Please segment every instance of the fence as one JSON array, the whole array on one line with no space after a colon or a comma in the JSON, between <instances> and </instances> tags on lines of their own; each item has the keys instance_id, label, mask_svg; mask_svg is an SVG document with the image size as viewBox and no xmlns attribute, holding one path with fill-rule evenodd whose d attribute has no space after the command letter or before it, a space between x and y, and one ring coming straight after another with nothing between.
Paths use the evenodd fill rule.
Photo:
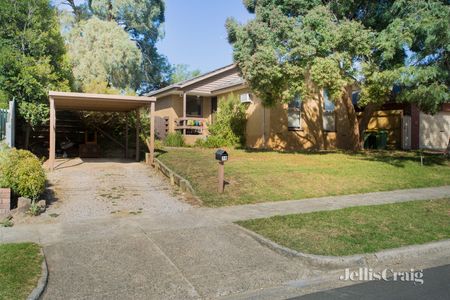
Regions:
<instances>
[{"instance_id":1,"label":"fence","mask_svg":"<svg viewBox=\"0 0 450 300\"><path fill-rule=\"evenodd\" d=\"M8 110L4 109L0 109L0 141L4 140L6 137L6 125L8 118Z\"/></svg>"},{"instance_id":2,"label":"fence","mask_svg":"<svg viewBox=\"0 0 450 300\"><path fill-rule=\"evenodd\" d=\"M6 143L11 147L15 147L15 101L13 100L9 102L9 109L0 109L0 141L2 141L6 139Z\"/></svg>"}]
</instances>

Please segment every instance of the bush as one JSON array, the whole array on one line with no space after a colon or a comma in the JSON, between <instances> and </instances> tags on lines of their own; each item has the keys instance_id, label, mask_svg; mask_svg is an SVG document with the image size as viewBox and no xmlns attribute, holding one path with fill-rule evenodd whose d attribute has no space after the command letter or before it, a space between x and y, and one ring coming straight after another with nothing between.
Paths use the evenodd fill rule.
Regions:
<instances>
[{"instance_id":1,"label":"bush","mask_svg":"<svg viewBox=\"0 0 450 300\"><path fill-rule=\"evenodd\" d=\"M29 209L27 213L31 215L32 216L37 216L41 213L42 209L41 208L36 202L37 201L33 201L31 204Z\"/></svg>"},{"instance_id":2,"label":"bush","mask_svg":"<svg viewBox=\"0 0 450 300\"><path fill-rule=\"evenodd\" d=\"M7 188L11 188L13 192L17 195L36 200L45 189L46 175L38 158L30 152L25 150L7 149L0 149L0 187Z\"/></svg>"},{"instance_id":3,"label":"bush","mask_svg":"<svg viewBox=\"0 0 450 300\"><path fill-rule=\"evenodd\" d=\"M219 136L210 135L203 139L198 139L194 142L196 147L210 148L218 148L229 145L228 144L228 143L223 137Z\"/></svg>"},{"instance_id":4,"label":"bush","mask_svg":"<svg viewBox=\"0 0 450 300\"><path fill-rule=\"evenodd\" d=\"M156 139L155 138L154 148L157 149L162 149L164 145L162 140Z\"/></svg>"},{"instance_id":5,"label":"bush","mask_svg":"<svg viewBox=\"0 0 450 300\"><path fill-rule=\"evenodd\" d=\"M173 147L181 147L185 146L185 143L183 135L179 132L174 132L176 133L169 133L165 138L163 142L164 146Z\"/></svg>"},{"instance_id":6,"label":"bush","mask_svg":"<svg viewBox=\"0 0 450 300\"><path fill-rule=\"evenodd\" d=\"M224 101L219 101L219 108L217 113L215 122L207 128L210 134L206 139L202 140L200 139L196 141L196 146L206 147L210 148L243 146L245 143L246 111L245 105L240 102L238 98L232 95Z\"/></svg>"}]
</instances>

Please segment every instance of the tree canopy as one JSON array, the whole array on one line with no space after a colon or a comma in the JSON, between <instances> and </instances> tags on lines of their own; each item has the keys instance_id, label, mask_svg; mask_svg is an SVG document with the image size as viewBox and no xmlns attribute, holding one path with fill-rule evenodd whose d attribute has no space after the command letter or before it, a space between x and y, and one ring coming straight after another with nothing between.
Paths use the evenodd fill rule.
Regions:
<instances>
[{"instance_id":1,"label":"tree canopy","mask_svg":"<svg viewBox=\"0 0 450 300\"><path fill-rule=\"evenodd\" d=\"M59 25L56 11L50 4L48 0L26 0L20 1L0 0L0 94L4 101L15 99L19 102L19 113L33 126L39 125L46 119L46 104L48 100L47 92L51 89L65 91L70 90L71 71L65 53L64 43L59 30Z\"/></svg>"},{"instance_id":2,"label":"tree canopy","mask_svg":"<svg viewBox=\"0 0 450 300\"><path fill-rule=\"evenodd\" d=\"M142 58L138 69L134 70L135 77L131 79L130 87L142 93L158 88L168 83L170 79L170 74L171 68L164 56L158 53L156 43L163 35L161 27L164 21L164 16L165 6L163 0L86 0L82 1L66 0L62 2L70 6L75 19L75 27L78 24L85 24L84 21L94 17L106 22L114 22L128 34L128 38L135 42L141 53Z\"/></svg>"},{"instance_id":3,"label":"tree canopy","mask_svg":"<svg viewBox=\"0 0 450 300\"><path fill-rule=\"evenodd\" d=\"M290 99L297 93L306 93L305 79L309 76L316 86L329 89L335 98L340 98L344 87L356 83L362 88L362 103L382 103L391 98L394 85L402 88L397 96L398 101L416 102L423 110L432 112L436 111L440 104L449 99L449 85L450 13L448 1L403 0L353 1L283 0L247 0L243 2L249 11L256 14L255 19L242 26L230 18L227 22L229 38L234 47L234 57L246 79L267 104Z\"/></svg>"},{"instance_id":4,"label":"tree canopy","mask_svg":"<svg viewBox=\"0 0 450 300\"><path fill-rule=\"evenodd\" d=\"M201 71L197 69L193 70L190 70L189 66L185 64L178 64L173 67L173 70L170 83L176 83L190 79L191 79L200 75Z\"/></svg>"},{"instance_id":5,"label":"tree canopy","mask_svg":"<svg viewBox=\"0 0 450 300\"><path fill-rule=\"evenodd\" d=\"M102 83L106 83L107 86L124 90L130 87L137 89L140 83L137 75L139 72L142 56L135 42L130 40L127 33L113 21L103 21L93 17L73 28L70 34L68 46L69 53L73 66L73 74L79 89L88 92L93 92L85 88L92 86L93 82Z\"/></svg>"},{"instance_id":6,"label":"tree canopy","mask_svg":"<svg viewBox=\"0 0 450 300\"><path fill-rule=\"evenodd\" d=\"M443 102L449 101L450 62L449 58L450 42L450 7L447 1L429 0L379 0L375 1L359 0L352 1L286 0L245 0L244 4L250 12L255 14L255 18L246 24L240 24L231 18L227 20L228 38L234 49L234 57L244 77L266 105L290 101L297 94L304 96L326 88L334 100L344 99L349 111L353 110L351 103L351 92L356 87L361 90L360 104L368 106L381 104L391 100L415 103L425 112L435 112Z\"/></svg>"}]
</instances>

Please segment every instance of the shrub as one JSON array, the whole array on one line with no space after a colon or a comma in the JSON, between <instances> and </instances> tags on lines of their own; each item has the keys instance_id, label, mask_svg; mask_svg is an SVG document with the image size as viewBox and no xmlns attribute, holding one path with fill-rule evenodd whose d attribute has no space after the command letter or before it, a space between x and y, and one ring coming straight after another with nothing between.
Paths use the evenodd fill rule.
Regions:
<instances>
[{"instance_id":1,"label":"shrub","mask_svg":"<svg viewBox=\"0 0 450 300\"><path fill-rule=\"evenodd\" d=\"M229 145L228 144L228 143L224 138L220 136L211 135L203 139L198 139L195 141L195 145L196 147L213 148L217 148L225 146Z\"/></svg>"},{"instance_id":2,"label":"shrub","mask_svg":"<svg viewBox=\"0 0 450 300\"><path fill-rule=\"evenodd\" d=\"M169 133L165 138L163 142L164 146L175 147L181 147L185 146L185 143L183 135L179 132L174 132L176 133Z\"/></svg>"},{"instance_id":3,"label":"shrub","mask_svg":"<svg viewBox=\"0 0 450 300\"><path fill-rule=\"evenodd\" d=\"M37 201L33 201L30 206L29 211L28 209L28 214L30 214L32 216L38 216L41 212L41 207L35 202Z\"/></svg>"},{"instance_id":4,"label":"shrub","mask_svg":"<svg viewBox=\"0 0 450 300\"><path fill-rule=\"evenodd\" d=\"M29 198L32 200L36 200L45 189L46 175L38 158L30 152L25 150L7 149L2 149L0 152L0 186L3 187L11 188L13 192L17 195Z\"/></svg>"},{"instance_id":5,"label":"shrub","mask_svg":"<svg viewBox=\"0 0 450 300\"><path fill-rule=\"evenodd\" d=\"M232 147L245 145L246 112L246 106L240 102L238 98L231 94L225 101L220 101L218 110L215 122L208 127L210 134L206 140L198 140L195 145L199 146L212 148L223 147Z\"/></svg>"},{"instance_id":6,"label":"shrub","mask_svg":"<svg viewBox=\"0 0 450 300\"><path fill-rule=\"evenodd\" d=\"M157 149L162 149L164 145L162 140L156 139L155 138L154 148Z\"/></svg>"}]
</instances>

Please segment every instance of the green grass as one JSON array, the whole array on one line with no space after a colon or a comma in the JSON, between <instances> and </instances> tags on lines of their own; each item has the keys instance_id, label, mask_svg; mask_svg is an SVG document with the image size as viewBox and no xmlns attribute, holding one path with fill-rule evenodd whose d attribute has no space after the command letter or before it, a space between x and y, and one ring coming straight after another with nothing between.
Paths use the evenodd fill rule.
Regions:
<instances>
[{"instance_id":1,"label":"green grass","mask_svg":"<svg viewBox=\"0 0 450 300\"><path fill-rule=\"evenodd\" d=\"M236 222L238 224L259 234L283 246L305 253L323 255L342 256L375 252L385 249L395 248L408 245L419 244L450 238L450 198L440 200L419 201L373 206L355 207L332 211L297 214Z\"/></svg>"},{"instance_id":2,"label":"green grass","mask_svg":"<svg viewBox=\"0 0 450 300\"><path fill-rule=\"evenodd\" d=\"M210 207L296 199L400 189L448 185L450 184L450 162L442 157L425 156L424 166L420 166L420 158L417 153L397 152L385 152L350 154L342 153L291 153L269 152L255 152L240 150L229 150L230 159L225 165L225 178L228 183L225 187L225 194L217 194L217 163L214 159L214 150L193 148L171 148L157 157L179 174L189 180L205 205Z\"/></svg>"},{"instance_id":3,"label":"green grass","mask_svg":"<svg viewBox=\"0 0 450 300\"><path fill-rule=\"evenodd\" d=\"M37 244L31 243L20 243L18 244L0 244L0 299L26 299L31 292L36 287L41 274L41 266L43 258L40 252L40 248Z\"/></svg>"}]
</instances>

